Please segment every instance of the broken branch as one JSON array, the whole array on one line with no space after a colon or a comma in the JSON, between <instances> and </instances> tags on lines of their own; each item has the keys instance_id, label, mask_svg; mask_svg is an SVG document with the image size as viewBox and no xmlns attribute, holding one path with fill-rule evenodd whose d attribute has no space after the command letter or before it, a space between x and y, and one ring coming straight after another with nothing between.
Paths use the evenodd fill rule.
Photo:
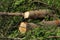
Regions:
<instances>
[{"instance_id":1,"label":"broken branch","mask_svg":"<svg viewBox=\"0 0 60 40\"><path fill-rule=\"evenodd\" d=\"M0 15L5 15L16 16L23 16L23 13L16 13L18 12L14 13L10 12L12 13L6 12L0 12Z\"/></svg>"}]
</instances>

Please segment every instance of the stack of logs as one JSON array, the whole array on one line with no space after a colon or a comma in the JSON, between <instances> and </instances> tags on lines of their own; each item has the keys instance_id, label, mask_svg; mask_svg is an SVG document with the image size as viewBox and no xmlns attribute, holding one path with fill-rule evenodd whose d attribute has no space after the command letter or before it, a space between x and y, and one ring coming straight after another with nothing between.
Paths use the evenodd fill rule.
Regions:
<instances>
[{"instance_id":1,"label":"stack of logs","mask_svg":"<svg viewBox=\"0 0 60 40\"><path fill-rule=\"evenodd\" d=\"M14 13L4 12L0 12L0 15L4 15L17 16L21 16L25 19L36 19L40 18L38 19L45 18L47 16L51 17L55 17L56 15L54 11L49 9L40 9L40 10L28 11L24 13ZM38 26L38 25L33 23L23 22L21 22L19 26L19 31L22 33L26 33L27 31L32 29L33 28L39 27ZM40 23L47 25L54 25L59 26L60 24L60 20L55 20L51 21L41 21Z\"/></svg>"}]
</instances>

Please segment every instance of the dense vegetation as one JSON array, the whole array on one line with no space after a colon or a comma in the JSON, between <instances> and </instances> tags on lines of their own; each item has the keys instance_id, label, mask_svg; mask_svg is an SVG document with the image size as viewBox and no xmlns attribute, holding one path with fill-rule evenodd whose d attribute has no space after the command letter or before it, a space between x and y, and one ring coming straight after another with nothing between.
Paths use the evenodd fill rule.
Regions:
<instances>
[{"instance_id":1,"label":"dense vegetation","mask_svg":"<svg viewBox=\"0 0 60 40\"><path fill-rule=\"evenodd\" d=\"M18 29L18 25L20 22L22 22L23 18L19 16L0 16L0 37L12 37L12 38L23 38L24 40L60 40L60 38L48 38L48 36L60 36L60 28L59 27L55 27L55 26L48 26L47 28L46 26L41 26L41 28L35 28L35 29L33 29L32 31L30 31L25 34L21 34ZM0 0L0 10L1 12L25 12L25 11L29 11L29 10L39 10L39 9L43 9L44 8L44 9L47 9L47 7L44 7L42 5L39 5L39 3L36 4L32 3L32 0ZM48 5L52 6L52 5L56 5L54 7L58 8L59 9L60 6L60 0L38 0L47 3ZM40 22L41 20L39 19L39 20L27 20L28 22L32 22L36 24L38 24L38 22ZM55 19L51 17L51 18L45 17L45 20L56 20ZM59 12L56 12L57 15L59 15L60 13ZM57 19L59 19L60 16L58 16L58 18ZM44 28L45 27L45 28Z\"/></svg>"}]
</instances>

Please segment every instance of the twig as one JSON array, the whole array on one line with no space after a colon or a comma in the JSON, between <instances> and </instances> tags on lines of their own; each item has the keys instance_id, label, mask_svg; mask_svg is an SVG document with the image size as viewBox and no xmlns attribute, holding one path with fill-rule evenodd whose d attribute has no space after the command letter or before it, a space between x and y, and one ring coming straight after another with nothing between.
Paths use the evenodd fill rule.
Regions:
<instances>
[{"instance_id":1,"label":"twig","mask_svg":"<svg viewBox=\"0 0 60 40\"><path fill-rule=\"evenodd\" d=\"M0 40L2 39L3 40L22 40L22 38L13 38L4 37L0 38Z\"/></svg>"},{"instance_id":2,"label":"twig","mask_svg":"<svg viewBox=\"0 0 60 40\"><path fill-rule=\"evenodd\" d=\"M48 36L50 37L46 37L49 38L60 38L60 36Z\"/></svg>"}]
</instances>

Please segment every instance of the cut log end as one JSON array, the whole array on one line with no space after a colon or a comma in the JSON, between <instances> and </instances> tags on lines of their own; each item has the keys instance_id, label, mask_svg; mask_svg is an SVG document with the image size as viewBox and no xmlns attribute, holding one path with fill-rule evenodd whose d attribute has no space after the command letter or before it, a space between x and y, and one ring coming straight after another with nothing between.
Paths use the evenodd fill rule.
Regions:
<instances>
[{"instance_id":1,"label":"cut log end","mask_svg":"<svg viewBox=\"0 0 60 40\"><path fill-rule=\"evenodd\" d=\"M25 12L24 14L24 18L29 18L29 12Z\"/></svg>"},{"instance_id":2,"label":"cut log end","mask_svg":"<svg viewBox=\"0 0 60 40\"><path fill-rule=\"evenodd\" d=\"M24 22L22 22L19 26L19 30L21 33L25 33L27 31L26 26L28 25Z\"/></svg>"}]
</instances>

